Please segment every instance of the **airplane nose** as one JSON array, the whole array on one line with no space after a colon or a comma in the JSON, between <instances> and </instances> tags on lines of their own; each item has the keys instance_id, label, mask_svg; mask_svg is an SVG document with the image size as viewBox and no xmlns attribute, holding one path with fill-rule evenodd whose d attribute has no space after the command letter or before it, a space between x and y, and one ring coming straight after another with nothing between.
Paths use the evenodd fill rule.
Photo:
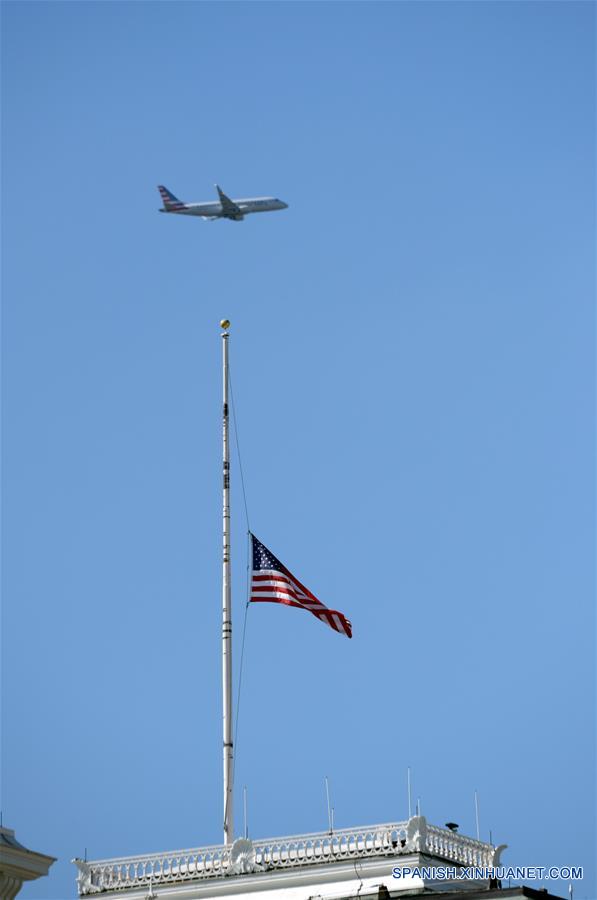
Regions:
<instances>
[{"instance_id":1,"label":"airplane nose","mask_svg":"<svg viewBox=\"0 0 597 900\"><path fill-rule=\"evenodd\" d=\"M280 200L281 208L284 209L288 208L288 204Z\"/></svg>"}]
</instances>

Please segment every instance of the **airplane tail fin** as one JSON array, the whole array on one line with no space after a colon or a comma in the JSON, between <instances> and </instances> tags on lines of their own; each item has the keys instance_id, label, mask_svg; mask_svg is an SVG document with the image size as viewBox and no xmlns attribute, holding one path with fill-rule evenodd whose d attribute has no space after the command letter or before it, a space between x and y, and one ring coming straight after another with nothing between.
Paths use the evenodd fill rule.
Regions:
<instances>
[{"instance_id":1,"label":"airplane tail fin","mask_svg":"<svg viewBox=\"0 0 597 900\"><path fill-rule=\"evenodd\" d=\"M159 185L158 188L166 211L172 212L183 209L185 208L185 204L178 200L164 185Z\"/></svg>"}]
</instances>

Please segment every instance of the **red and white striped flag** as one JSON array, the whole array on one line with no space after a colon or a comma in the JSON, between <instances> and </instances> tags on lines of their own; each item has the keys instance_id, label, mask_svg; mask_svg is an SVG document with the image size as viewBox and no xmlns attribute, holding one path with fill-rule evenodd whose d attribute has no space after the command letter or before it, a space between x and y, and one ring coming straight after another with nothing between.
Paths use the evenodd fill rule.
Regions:
<instances>
[{"instance_id":1,"label":"red and white striped flag","mask_svg":"<svg viewBox=\"0 0 597 900\"><path fill-rule=\"evenodd\" d=\"M250 602L275 602L304 609L310 612L334 630L351 638L352 628L350 621L340 612L328 609L304 586L290 572L255 536L251 534L253 567L250 598Z\"/></svg>"}]
</instances>

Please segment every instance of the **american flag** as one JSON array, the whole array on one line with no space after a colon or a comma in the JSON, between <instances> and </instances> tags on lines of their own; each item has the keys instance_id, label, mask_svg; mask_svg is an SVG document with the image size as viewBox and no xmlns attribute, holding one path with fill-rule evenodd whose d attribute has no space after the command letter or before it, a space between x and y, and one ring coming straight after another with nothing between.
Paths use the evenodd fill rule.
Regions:
<instances>
[{"instance_id":1,"label":"american flag","mask_svg":"<svg viewBox=\"0 0 597 900\"><path fill-rule=\"evenodd\" d=\"M251 535L253 564L250 599L251 602L275 602L307 610L333 629L349 638L353 637L351 622L341 613L327 608L303 585L291 573L255 536Z\"/></svg>"}]
</instances>

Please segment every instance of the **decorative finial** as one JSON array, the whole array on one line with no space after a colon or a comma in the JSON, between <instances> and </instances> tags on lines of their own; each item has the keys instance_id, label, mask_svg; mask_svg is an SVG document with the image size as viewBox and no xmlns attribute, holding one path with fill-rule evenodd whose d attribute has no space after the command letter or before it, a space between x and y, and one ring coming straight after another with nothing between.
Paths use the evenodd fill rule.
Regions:
<instances>
[{"instance_id":1,"label":"decorative finial","mask_svg":"<svg viewBox=\"0 0 597 900\"><path fill-rule=\"evenodd\" d=\"M224 329L229 329L231 324L229 320L227 319L222 319L220 323L220 326Z\"/></svg>"}]
</instances>

